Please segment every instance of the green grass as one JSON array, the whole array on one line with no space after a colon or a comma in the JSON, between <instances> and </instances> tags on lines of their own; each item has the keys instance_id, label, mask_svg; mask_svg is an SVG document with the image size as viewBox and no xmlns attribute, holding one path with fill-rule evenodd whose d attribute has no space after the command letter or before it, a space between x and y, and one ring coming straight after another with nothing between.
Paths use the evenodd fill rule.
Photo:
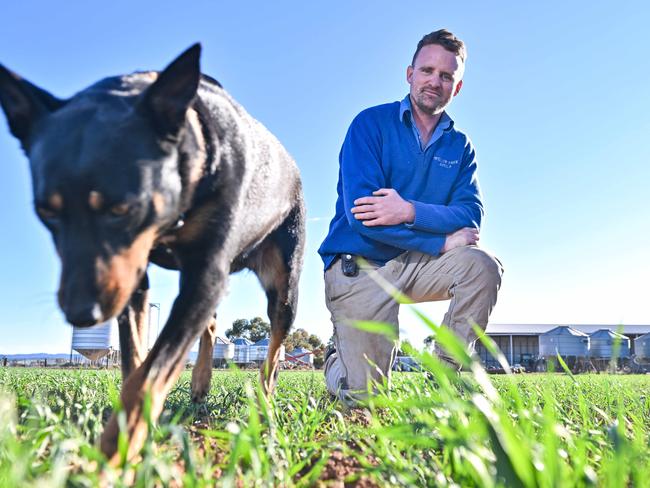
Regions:
<instances>
[{"instance_id":1,"label":"green grass","mask_svg":"<svg viewBox=\"0 0 650 488\"><path fill-rule=\"evenodd\" d=\"M101 484L148 486L307 486L331 484L337 478L370 486L649 486L650 376L538 374L485 377L478 368L458 376L427 355L422 359L429 373L395 374L393 387L369 403L366 410L345 411L327 397L321 373L282 373L272 408L267 408L258 399L255 387L258 375L252 372L216 372L206 405L195 407L189 401L189 373L185 373L169 396L163 416L138 460L120 470L109 469L95 444L119 388L119 374L114 371L74 371L0 368L0 453L0 486L95 486Z\"/></svg>"}]
</instances>

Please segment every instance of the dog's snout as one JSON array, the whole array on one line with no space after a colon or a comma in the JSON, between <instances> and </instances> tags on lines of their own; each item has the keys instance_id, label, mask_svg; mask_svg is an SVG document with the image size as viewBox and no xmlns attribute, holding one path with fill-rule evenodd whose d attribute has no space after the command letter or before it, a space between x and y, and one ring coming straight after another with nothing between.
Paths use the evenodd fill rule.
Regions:
<instances>
[{"instance_id":1,"label":"dog's snout","mask_svg":"<svg viewBox=\"0 0 650 488\"><path fill-rule=\"evenodd\" d=\"M73 308L73 309L66 311L66 318L68 322L74 326L81 327L89 327L97 324L101 322L103 317L99 304L94 303L92 304Z\"/></svg>"}]
</instances>

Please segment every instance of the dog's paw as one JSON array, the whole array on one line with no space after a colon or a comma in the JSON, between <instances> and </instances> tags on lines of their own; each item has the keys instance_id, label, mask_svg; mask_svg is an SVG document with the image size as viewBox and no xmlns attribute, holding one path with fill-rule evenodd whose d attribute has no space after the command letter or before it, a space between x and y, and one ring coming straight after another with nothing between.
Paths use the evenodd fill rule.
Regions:
<instances>
[{"instance_id":1,"label":"dog's paw","mask_svg":"<svg viewBox=\"0 0 650 488\"><path fill-rule=\"evenodd\" d=\"M196 389L192 388L191 395L191 399L193 403L197 404L201 404L205 403L207 398L208 390L204 388L198 388Z\"/></svg>"},{"instance_id":2,"label":"dog's paw","mask_svg":"<svg viewBox=\"0 0 650 488\"><path fill-rule=\"evenodd\" d=\"M276 385L279 372L280 371L276 368L273 369L273 373L267 376L268 370L264 362L260 371L260 378L262 389L264 394L267 398L272 396L274 390Z\"/></svg>"}]
</instances>

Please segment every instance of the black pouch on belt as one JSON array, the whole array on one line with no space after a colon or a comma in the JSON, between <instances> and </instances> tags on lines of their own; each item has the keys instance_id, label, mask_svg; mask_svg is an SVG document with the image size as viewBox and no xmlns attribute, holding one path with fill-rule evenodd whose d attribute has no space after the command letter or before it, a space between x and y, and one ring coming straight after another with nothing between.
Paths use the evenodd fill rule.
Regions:
<instances>
[{"instance_id":1,"label":"black pouch on belt","mask_svg":"<svg viewBox=\"0 0 650 488\"><path fill-rule=\"evenodd\" d=\"M341 262L342 272L345 276L350 277L354 277L358 275L359 271L359 267L355 259L355 256L350 254L341 254Z\"/></svg>"}]
</instances>

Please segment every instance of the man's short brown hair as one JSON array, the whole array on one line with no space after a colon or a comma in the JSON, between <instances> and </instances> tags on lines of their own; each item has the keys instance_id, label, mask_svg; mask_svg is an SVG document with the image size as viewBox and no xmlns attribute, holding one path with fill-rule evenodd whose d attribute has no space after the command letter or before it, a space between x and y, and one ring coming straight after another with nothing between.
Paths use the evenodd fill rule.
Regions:
<instances>
[{"instance_id":1,"label":"man's short brown hair","mask_svg":"<svg viewBox=\"0 0 650 488\"><path fill-rule=\"evenodd\" d=\"M438 45L460 57L464 64L467 55L465 45L462 41L449 31L445 29L441 29L425 35L419 42L418 44L412 60L411 66L414 66L418 54L423 47L427 45Z\"/></svg>"}]
</instances>

